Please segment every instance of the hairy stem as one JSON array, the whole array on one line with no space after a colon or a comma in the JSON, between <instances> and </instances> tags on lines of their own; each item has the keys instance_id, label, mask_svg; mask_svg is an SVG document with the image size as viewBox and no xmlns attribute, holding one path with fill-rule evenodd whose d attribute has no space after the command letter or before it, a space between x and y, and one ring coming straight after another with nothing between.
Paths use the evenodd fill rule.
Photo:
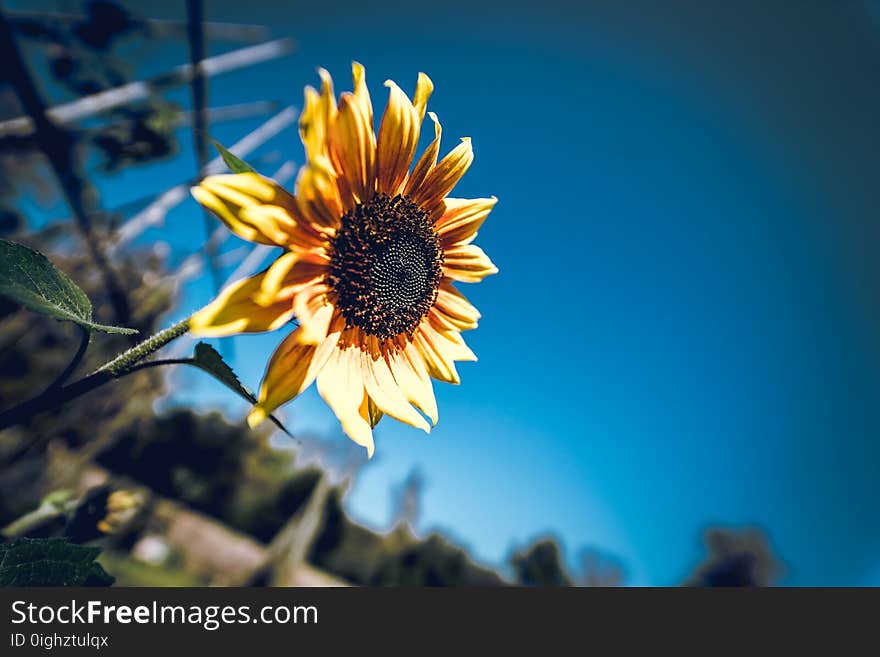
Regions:
<instances>
[{"instance_id":1,"label":"hairy stem","mask_svg":"<svg viewBox=\"0 0 880 657\"><path fill-rule=\"evenodd\" d=\"M139 343L107 363L91 374L66 386L52 387L42 394L17 406L0 413L0 430L24 423L39 413L48 410L58 408L65 403L89 392L113 380L128 374L137 363L175 339L185 334L189 328L189 319L187 318Z\"/></svg>"}]
</instances>

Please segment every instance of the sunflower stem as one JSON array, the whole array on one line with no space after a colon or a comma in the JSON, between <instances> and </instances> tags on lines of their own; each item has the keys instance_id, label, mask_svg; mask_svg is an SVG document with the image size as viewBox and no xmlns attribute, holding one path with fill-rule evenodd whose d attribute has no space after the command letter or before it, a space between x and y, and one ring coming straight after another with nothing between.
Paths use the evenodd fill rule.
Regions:
<instances>
[{"instance_id":1,"label":"sunflower stem","mask_svg":"<svg viewBox=\"0 0 880 657\"><path fill-rule=\"evenodd\" d=\"M40 395L12 408L0 413L0 430L25 423L39 413L52 409L56 409L65 403L129 373L137 363L175 339L185 334L189 329L189 317L157 333L119 355L92 373L70 384L50 388Z\"/></svg>"}]
</instances>

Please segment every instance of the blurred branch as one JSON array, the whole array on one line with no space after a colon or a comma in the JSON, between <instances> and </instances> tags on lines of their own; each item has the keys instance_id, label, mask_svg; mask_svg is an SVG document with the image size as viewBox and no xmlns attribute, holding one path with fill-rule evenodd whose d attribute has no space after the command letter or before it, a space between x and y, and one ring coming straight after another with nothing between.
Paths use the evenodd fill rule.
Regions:
<instances>
[{"instance_id":1,"label":"blurred branch","mask_svg":"<svg viewBox=\"0 0 880 657\"><path fill-rule=\"evenodd\" d=\"M205 22L204 27L206 36L217 41L235 41L256 42L268 38L268 31L266 27L261 25L220 22ZM68 28L72 24L83 20L87 17L83 14L28 11L11 11L6 12L14 26L23 21L39 20L53 22ZM147 29L152 37L170 37L187 38L187 25L182 21L168 20L138 17L133 19Z\"/></svg>"},{"instance_id":2,"label":"blurred branch","mask_svg":"<svg viewBox=\"0 0 880 657\"><path fill-rule=\"evenodd\" d=\"M195 73L192 77L190 84L193 111L192 134L199 175L203 177L208 161L208 119L206 111L207 99L207 80L202 71L201 63L204 59L205 47L203 26L204 14L203 0L187 0L187 27L190 63ZM216 250L211 242L210 237L213 227L213 222L207 210L201 208L205 237L204 251L211 280L215 294L219 293L221 284L220 275L216 260ZM233 343L229 342L229 349Z\"/></svg>"},{"instance_id":3,"label":"blurred branch","mask_svg":"<svg viewBox=\"0 0 880 657\"><path fill-rule=\"evenodd\" d=\"M267 549L264 561L248 579L250 585L267 577L269 585L280 586L286 585L295 580L295 573L306 561L306 557L322 526L323 511L330 491L330 486L326 476L321 476L314 488L307 503L295 513L273 539Z\"/></svg>"},{"instance_id":4,"label":"blurred branch","mask_svg":"<svg viewBox=\"0 0 880 657\"><path fill-rule=\"evenodd\" d=\"M174 186L162 194L140 212L135 215L116 232L117 241L113 248L117 249L132 241L148 228L161 225L169 211L180 203L187 197L191 183L187 182ZM237 156L243 158L287 127L293 124L297 117L297 110L290 105L233 145L229 150ZM226 166L221 157L217 156L210 161L205 168L203 175L213 175L225 170Z\"/></svg>"},{"instance_id":5,"label":"blurred branch","mask_svg":"<svg viewBox=\"0 0 880 657\"><path fill-rule=\"evenodd\" d=\"M280 104L276 101L257 101L248 103L242 103L224 106L206 108L206 123L212 124L237 120L277 112ZM176 125L195 124L195 112L191 111L182 111L173 118Z\"/></svg>"},{"instance_id":6,"label":"blurred branch","mask_svg":"<svg viewBox=\"0 0 880 657\"><path fill-rule=\"evenodd\" d=\"M0 9L0 61L4 61L4 71L27 114L27 118L32 126L38 145L48 160L76 220L76 225L96 266L102 275L114 313L114 322L125 326L130 320L130 310L127 297L101 248L98 237L93 233L90 215L91 206L95 205L96 193L83 174L76 152L74 139L69 133L58 127L50 116L15 42L11 28L4 14Z\"/></svg>"},{"instance_id":7,"label":"blurred branch","mask_svg":"<svg viewBox=\"0 0 880 657\"><path fill-rule=\"evenodd\" d=\"M105 111L140 100L148 99L152 95L190 82L196 73L195 67L190 63L176 67L170 72L145 80L133 82L50 108L45 112L49 119L61 125L69 124L88 118ZM203 60L198 68L204 76L210 77L288 55L293 49L293 41L289 39L280 39L236 50ZM0 122L0 138L13 135L26 136L34 133L35 125L32 116L21 116ZM10 31L7 23L6 31Z\"/></svg>"}]
</instances>

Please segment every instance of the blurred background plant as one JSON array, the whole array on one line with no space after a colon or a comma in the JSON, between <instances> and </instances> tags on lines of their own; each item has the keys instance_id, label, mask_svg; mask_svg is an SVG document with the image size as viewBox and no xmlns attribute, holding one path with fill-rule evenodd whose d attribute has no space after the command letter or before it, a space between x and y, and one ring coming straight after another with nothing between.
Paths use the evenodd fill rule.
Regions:
<instances>
[{"instance_id":1,"label":"blurred background plant","mask_svg":"<svg viewBox=\"0 0 880 657\"><path fill-rule=\"evenodd\" d=\"M245 585L616 586L626 583L626 565L599 550L585 549L578 573L568 569L558 539L545 537L514 551L503 568L481 566L458 541L438 533L418 532L423 476L416 470L393 493L394 521L384 534L362 526L348 517L343 502L360 469L338 451L320 450L324 437L300 435L295 449L273 443L270 428L253 431L216 413L162 406L167 382L159 369L147 369L128 377L124 386L111 385L2 433L0 444L0 518L6 550L20 561L50 555L69 564L69 582L106 584L110 580L90 562L98 552L76 552L74 544L101 546L99 562L120 585ZM162 226L165 212L185 197L189 185L207 172L224 170L221 158L209 159L207 135L211 125L247 116L271 115L231 148L241 158L295 120L296 111L267 98L231 107L207 106L209 77L291 53L291 40L270 41L264 26L206 22L200 0L189 0L187 21L160 21L141 16L112 1L85 2L78 13L1 12L0 47L4 63L0 102L0 236L46 253L92 300L96 319L154 333L177 303L180 283L206 268L216 290L222 285L221 233L206 221L204 245L172 266L171 247L161 239L143 247L135 240L144 230ZM75 326L39 316L0 298L0 411L31 396L64 370L81 339ZM698 586L769 585L778 581L780 567L760 532L716 529L707 534L708 557L684 583ZM180 155L180 127L190 125L197 171L171 189L146 190L144 198L121 208L104 209L87 171L110 175ZM187 41L191 61L147 79L140 77L133 52L144 42L177 38ZM35 225L20 202L25 194L48 200L61 193L71 219ZM130 343L125 335L96 335L78 371L92 371ZM205 56L205 38L250 44L211 59ZM236 253L238 278L260 265L258 246L251 254ZM183 85L190 88L190 109L168 99L164 92ZM292 179L296 167L285 160L274 173L279 179ZM0 581L16 583L12 573L0 573Z\"/></svg>"}]
</instances>

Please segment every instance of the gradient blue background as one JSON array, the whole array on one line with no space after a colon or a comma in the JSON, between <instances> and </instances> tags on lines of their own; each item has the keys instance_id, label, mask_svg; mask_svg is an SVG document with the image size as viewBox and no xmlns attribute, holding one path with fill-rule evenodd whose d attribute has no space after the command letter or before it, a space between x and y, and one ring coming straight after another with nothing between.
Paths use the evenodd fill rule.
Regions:
<instances>
[{"instance_id":1,"label":"gradient blue background","mask_svg":"<svg viewBox=\"0 0 880 657\"><path fill-rule=\"evenodd\" d=\"M291 57L211 80L211 106L269 98L300 105L303 84L317 84L316 66L329 68L340 90L350 88L350 60L364 62L377 113L385 106L387 77L411 92L418 71L426 71L437 85L430 106L443 121L446 151L462 136L473 137L477 160L455 194L501 199L478 239L502 273L464 291L485 315L480 328L466 336L481 362L461 365L462 386L436 385L442 420L430 437L388 420L377 428L377 456L361 473L347 502L355 517L381 528L389 521L392 488L416 467L427 479L420 530L447 529L486 563L501 564L512 548L548 531L562 538L571 563L582 546L594 546L620 557L633 584L677 584L702 554L700 532L708 524L762 526L787 567L786 584L839 585L880 584L880 321L877 208L880 204L880 8L876 2L673 2L660 9L649 2L540 2L368 3L343 1L330 3L210 2L208 19L268 24L274 36L295 36L299 51ZM182 181L195 171L189 131L183 128L181 157L100 181L104 205L111 207ZM190 199L141 241L170 241L179 260L202 241L202 218ZM239 419L244 410L225 389L195 373L178 373L174 402L218 406ZM338 425L313 390L286 409L285 416L298 433L339 436ZM235 368L255 388L278 335L236 338ZM185 42L131 50L143 75L187 60ZM185 288L180 317L212 298L203 277ZM297 134L291 128L263 148L303 161ZM257 119L214 126L213 135L230 144L261 122ZM158 1L128 5L153 17L182 17L178 3ZM64 217L61 206L34 210L49 217ZM211 43L215 54L235 46ZM171 96L189 105L183 88Z\"/></svg>"}]
</instances>

